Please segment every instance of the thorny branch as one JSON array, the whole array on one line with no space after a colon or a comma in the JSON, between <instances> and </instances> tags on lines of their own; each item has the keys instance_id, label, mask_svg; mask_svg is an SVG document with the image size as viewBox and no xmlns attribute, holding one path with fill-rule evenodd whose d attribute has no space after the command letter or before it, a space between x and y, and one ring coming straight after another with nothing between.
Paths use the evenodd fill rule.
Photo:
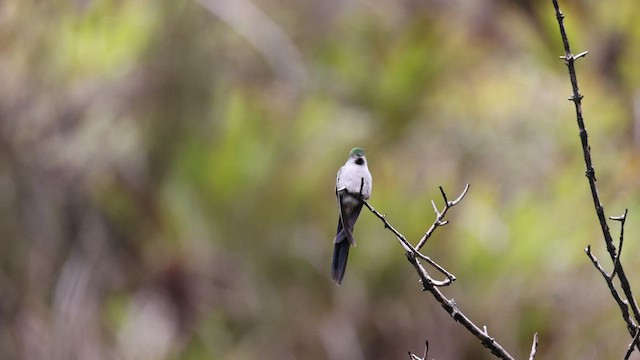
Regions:
<instances>
[{"instance_id":1,"label":"thorny branch","mask_svg":"<svg viewBox=\"0 0 640 360\"><path fill-rule=\"evenodd\" d=\"M475 324L457 308L455 301L444 296L438 288L448 285L455 280L455 277L428 257L419 252L418 248L412 246L401 233L396 230L388 221L385 216L376 211L366 200L362 199L365 206L382 221L386 229L389 229L396 237L405 250L405 255L416 271L421 281L424 291L430 292L433 296L449 314L453 319L461 324L472 334L481 341L484 347L490 350L496 357L507 360L512 360L514 359L495 339L490 336L486 328L481 329ZM458 204L465 196L470 188L468 183L461 194L453 201L449 201L443 188L439 187L445 203L444 209L440 212L434 204L436 218L433 224L425 234L418 246L424 245L424 243L433 233L437 227L445 225L448 222L443 219L448 209ZM420 260L424 260L446 276L448 278L443 281L433 280L420 262ZM421 359L417 356L410 353L411 359Z\"/></svg>"},{"instance_id":2,"label":"thorny branch","mask_svg":"<svg viewBox=\"0 0 640 360\"><path fill-rule=\"evenodd\" d=\"M552 0L565 52L565 56L561 56L567 66L572 87L572 96L568 99L574 103L586 170L586 175L589 184L594 206L600 225L607 251L613 263L613 271L608 275L590 251L590 246L585 250L594 265L603 276L615 300L618 304L630 335L636 340L638 333L638 327L634 322L629 313L629 306L633 313L636 323L640 323L640 309L634 297L628 280L620 260L624 234L624 224L626 219L627 211L620 217L610 218L621 222L621 228L619 244L617 251L614 244L597 188L595 170L592 161L588 136L583 117L581 104L583 97L580 93L578 85L575 67L575 61L580 58L586 56L587 50L577 55L572 54L564 25L564 15L560 9L557 0ZM625 298L623 299L612 280L617 275ZM630 343L631 350L635 345L640 351L640 346L635 340Z\"/></svg>"}]
</instances>

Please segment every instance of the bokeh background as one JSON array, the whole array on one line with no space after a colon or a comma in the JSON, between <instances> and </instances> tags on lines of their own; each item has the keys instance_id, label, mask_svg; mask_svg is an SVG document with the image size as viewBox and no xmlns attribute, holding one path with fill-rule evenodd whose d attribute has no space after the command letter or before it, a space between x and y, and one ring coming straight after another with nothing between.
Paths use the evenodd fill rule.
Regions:
<instances>
[{"instance_id":1,"label":"bokeh background","mask_svg":"<svg viewBox=\"0 0 640 360\"><path fill-rule=\"evenodd\" d=\"M424 293L395 238L366 210L355 228L358 245L352 252L343 287L334 286L328 274L337 218L334 190L335 175L353 146L365 147L374 181L372 204L412 241L419 239L434 219L430 199L442 206L438 184L453 197L471 182L468 198L450 212L450 224L436 232L424 251L459 278L445 292L478 326L484 326L516 358L527 357L533 332L540 332L540 359L621 359L630 340L609 290L582 250L589 244L610 269L588 191L565 65L557 57L563 53L551 1L335 0L215 0L181 1L119 0L8 0L0 4L0 359L402 359L410 351L421 354L426 338L431 342L430 357L441 359L490 359L488 352ZM635 289L640 292L640 191L640 2L633 0L561 0L574 51L591 50L577 66L601 195L609 216L630 209L623 261ZM610 223L615 237L620 228Z\"/></svg>"}]
</instances>

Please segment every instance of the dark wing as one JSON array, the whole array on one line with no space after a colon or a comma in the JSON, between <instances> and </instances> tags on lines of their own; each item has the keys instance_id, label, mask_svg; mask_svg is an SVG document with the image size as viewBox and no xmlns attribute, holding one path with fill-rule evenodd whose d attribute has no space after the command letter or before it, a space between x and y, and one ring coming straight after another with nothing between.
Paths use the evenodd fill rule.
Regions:
<instances>
[{"instance_id":1,"label":"dark wing","mask_svg":"<svg viewBox=\"0 0 640 360\"><path fill-rule=\"evenodd\" d=\"M337 234L334 243L341 242L344 238L348 239L349 243L355 246L356 244L353 234L353 230L355 223L359 216L363 205L360 201L357 205L345 205L345 197L353 197L353 195L347 193L346 190L337 191L337 198L339 209L339 218Z\"/></svg>"}]
</instances>

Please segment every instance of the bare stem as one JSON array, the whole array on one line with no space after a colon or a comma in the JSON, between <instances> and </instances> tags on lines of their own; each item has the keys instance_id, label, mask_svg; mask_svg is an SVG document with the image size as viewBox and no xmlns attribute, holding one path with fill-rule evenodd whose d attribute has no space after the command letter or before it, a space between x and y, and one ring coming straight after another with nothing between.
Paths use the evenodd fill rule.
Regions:
<instances>
[{"instance_id":1,"label":"bare stem","mask_svg":"<svg viewBox=\"0 0 640 360\"><path fill-rule=\"evenodd\" d=\"M611 274L612 279L616 274L617 270L620 266L620 257L622 252L622 248L624 240L624 229L628 212L628 209L625 209L624 214L618 217L610 217L611 220L618 221L621 223L621 227L617 255L614 262L614 268Z\"/></svg>"},{"instance_id":2,"label":"bare stem","mask_svg":"<svg viewBox=\"0 0 640 360\"><path fill-rule=\"evenodd\" d=\"M534 360L537 353L537 348L539 340L538 338L538 334L537 332L534 334L533 341L529 358L529 360Z\"/></svg>"},{"instance_id":3,"label":"bare stem","mask_svg":"<svg viewBox=\"0 0 640 360\"><path fill-rule=\"evenodd\" d=\"M625 354L624 359L624 360L628 360L633 352L635 346L636 347L638 345L638 341L640 337L640 329L638 329L633 337L632 341L629 345Z\"/></svg>"},{"instance_id":4,"label":"bare stem","mask_svg":"<svg viewBox=\"0 0 640 360\"><path fill-rule=\"evenodd\" d=\"M449 314L454 320L463 326L473 335L480 340L483 346L491 351L492 354L501 359L510 360L514 359L495 339L489 336L488 332L482 330L458 309L454 300L446 298L439 289L430 282L428 274L417 258L413 254L408 252L407 257L409 261L414 267L420 278L423 286L423 290L430 292L433 296Z\"/></svg>"},{"instance_id":5,"label":"bare stem","mask_svg":"<svg viewBox=\"0 0 640 360\"><path fill-rule=\"evenodd\" d=\"M390 230L396 237L407 253L411 253L430 264L432 266L447 277L447 279L442 281L431 280L435 282L435 286L446 286L456 280L456 277L427 256L421 253L410 244L403 235L399 232L387 221L386 216L380 213L364 199L361 199L366 207L377 217L384 223L385 228Z\"/></svg>"},{"instance_id":6,"label":"bare stem","mask_svg":"<svg viewBox=\"0 0 640 360\"><path fill-rule=\"evenodd\" d=\"M617 253L606 219L603 206L601 202L596 184L596 178L595 171L591 156L587 130L586 130L582 113L581 102L583 97L580 93L577 80L575 65L575 61L581 57L585 56L588 52L583 52L575 56L571 52L569 41L566 33L563 20L564 16L559 7L557 0L552 0L555 10L565 52L565 55L561 57L567 66L572 87L572 96L568 99L573 102L575 106L576 118L580 136L587 177L591 193L596 214L599 221L602 234L605 242L606 248L614 265L614 271L611 273L617 275L620 281L620 285L635 317L636 322L640 322L640 310L634 297L623 267L619 261L619 249ZM628 322L626 322L632 336L635 336L635 328L631 329ZM593 263L593 258L589 250L586 255L590 255ZM612 290L612 294L617 301L619 300L614 293ZM611 279L607 279L609 285Z\"/></svg>"},{"instance_id":7,"label":"bare stem","mask_svg":"<svg viewBox=\"0 0 640 360\"><path fill-rule=\"evenodd\" d=\"M445 204L445 206L442 211L438 210L434 202L432 201L433 208L436 215L436 218L434 222L426 232L415 248L419 251L426 243L426 242L431 236L437 227L446 225L449 222L444 220L447 212L450 208L458 204L466 195L471 185L467 183L462 193L453 201L448 201L447 196L442 187L443 186L439 186L440 191L443 197Z\"/></svg>"},{"instance_id":8,"label":"bare stem","mask_svg":"<svg viewBox=\"0 0 640 360\"><path fill-rule=\"evenodd\" d=\"M389 223L386 217L373 208L365 199L361 199L366 207L377 217L382 221L386 229L389 229L395 236L404 249L408 260L412 264L418 275L423 287L423 291L429 291L433 296L450 315L455 321L461 324L472 334L481 341L484 347L490 350L492 354L502 359L513 360L513 357L493 338L489 336L488 331L481 329L476 325L458 309L454 301L445 297L439 289L439 287L448 285L455 280L455 277L428 257L421 253L408 242L404 236ZM461 194L454 201L449 201L443 188L439 187L445 202L445 208L440 212L434 204L434 210L436 213L436 219L430 229L420 241L423 245L436 228L447 223L444 218L448 209L459 203L467 193L469 189L468 183ZM424 260L447 277L445 281L437 281L430 277L426 270L420 262L420 260ZM408 354L412 360L422 360L426 358L428 348L428 344L423 358L411 353Z\"/></svg>"},{"instance_id":9,"label":"bare stem","mask_svg":"<svg viewBox=\"0 0 640 360\"><path fill-rule=\"evenodd\" d=\"M429 342L427 339L425 342L425 348L424 353L422 357L418 357L418 356L410 352L409 353L410 359L413 360L427 360L428 353L429 347Z\"/></svg>"}]
</instances>

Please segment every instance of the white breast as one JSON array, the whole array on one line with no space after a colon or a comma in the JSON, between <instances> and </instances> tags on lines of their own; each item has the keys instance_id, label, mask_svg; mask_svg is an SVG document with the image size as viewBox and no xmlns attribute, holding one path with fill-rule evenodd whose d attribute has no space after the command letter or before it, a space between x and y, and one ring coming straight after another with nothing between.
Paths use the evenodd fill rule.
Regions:
<instances>
[{"instance_id":1,"label":"white breast","mask_svg":"<svg viewBox=\"0 0 640 360\"><path fill-rule=\"evenodd\" d=\"M351 193L358 193L362 192L363 197L366 199L370 198L372 186L372 179L369 171L367 165L358 165L352 162L348 162L339 170L336 186L338 190L345 189Z\"/></svg>"}]
</instances>

